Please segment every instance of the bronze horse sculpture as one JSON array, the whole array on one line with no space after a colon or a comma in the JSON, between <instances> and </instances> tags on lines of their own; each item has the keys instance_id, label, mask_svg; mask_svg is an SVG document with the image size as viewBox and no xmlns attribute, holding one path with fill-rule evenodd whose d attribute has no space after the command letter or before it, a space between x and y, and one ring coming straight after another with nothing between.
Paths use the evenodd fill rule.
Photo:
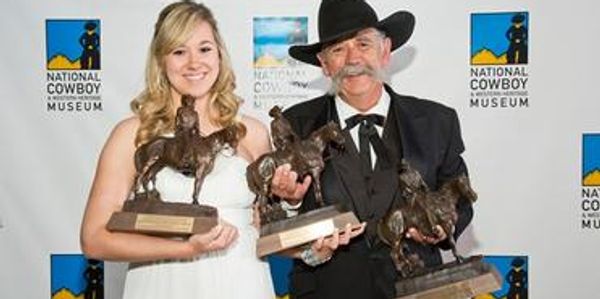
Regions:
<instances>
[{"instance_id":1,"label":"bronze horse sculpture","mask_svg":"<svg viewBox=\"0 0 600 299\"><path fill-rule=\"evenodd\" d=\"M215 132L205 137L200 135L198 114L194 109L194 98L190 96L182 96L182 105L178 108L175 123L175 133L173 137L157 137L142 145L135 151L134 160L137 173L134 188L135 199L144 198L160 200L160 196L155 188L155 178L157 173L165 167L170 167L178 172L190 177L195 177L194 190L192 197L192 204L198 204L198 197L204 178L213 168L216 155L228 146L235 149L237 131L233 125ZM137 193L140 188L145 192L141 194ZM152 181L152 189L148 186Z\"/></svg>"},{"instance_id":2,"label":"bronze horse sculpture","mask_svg":"<svg viewBox=\"0 0 600 299\"><path fill-rule=\"evenodd\" d=\"M467 176L462 174L446 182L436 191L430 191L419 172L411 167L406 161L402 160L399 167L399 186L403 200L396 200L391 208L378 224L378 234L385 243L392 247L391 256L401 277L411 276L417 269L424 267L422 261L415 255L405 255L406 244L404 240L407 230L413 226L425 236L437 238L439 226L448 238L452 252L457 261L461 262L463 258L458 255L453 235L454 227L458 219L456 205L459 199L467 200L471 203L476 201L477 195L471 187Z\"/></svg>"},{"instance_id":3,"label":"bronze horse sculpture","mask_svg":"<svg viewBox=\"0 0 600 299\"><path fill-rule=\"evenodd\" d=\"M262 223L268 223L285 218L285 213L273 199L271 192L271 182L277 167L287 163L291 164L291 170L297 172L299 181L307 175L311 175L316 201L319 207L324 206L320 182L320 175L325 166L323 152L329 144L338 147L344 146L344 138L338 124L332 122L328 123L310 134L308 138L301 140L293 131L289 123L283 116L279 107L274 107L269 113L274 119L271 124L275 152L265 153L247 167L246 174L248 185L251 191L255 192Z\"/></svg>"}]
</instances>

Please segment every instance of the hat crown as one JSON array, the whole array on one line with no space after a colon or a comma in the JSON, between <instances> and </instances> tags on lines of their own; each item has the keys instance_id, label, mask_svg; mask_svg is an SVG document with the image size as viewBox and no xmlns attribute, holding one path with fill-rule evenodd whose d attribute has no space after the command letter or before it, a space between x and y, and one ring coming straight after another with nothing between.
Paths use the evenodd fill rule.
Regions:
<instances>
[{"instance_id":1,"label":"hat crown","mask_svg":"<svg viewBox=\"0 0 600 299\"><path fill-rule=\"evenodd\" d=\"M373 8L364 0L322 0L321 4L319 8L318 21L319 42L307 45L293 45L288 50L290 56L298 60L317 66L322 66L316 55L324 48L331 44L351 37L361 30L372 27L377 29L384 33L391 41L391 50L393 51L405 43L410 37L414 29L415 19L413 15L407 11L398 11L382 20L379 20Z\"/></svg>"},{"instance_id":2,"label":"hat crown","mask_svg":"<svg viewBox=\"0 0 600 299\"><path fill-rule=\"evenodd\" d=\"M319 11L318 26L319 36L320 40L326 40L344 33L358 30L370 27L376 27L378 20L376 13L371 6L362 0L324 0L321 4Z\"/></svg>"}]
</instances>

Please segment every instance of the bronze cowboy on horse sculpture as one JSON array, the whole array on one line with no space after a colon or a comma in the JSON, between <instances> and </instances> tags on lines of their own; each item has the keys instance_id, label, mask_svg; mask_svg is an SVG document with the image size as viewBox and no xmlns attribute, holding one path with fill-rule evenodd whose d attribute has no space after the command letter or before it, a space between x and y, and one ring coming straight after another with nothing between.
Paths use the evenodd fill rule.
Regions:
<instances>
[{"instance_id":1,"label":"bronze cowboy on horse sculpture","mask_svg":"<svg viewBox=\"0 0 600 299\"><path fill-rule=\"evenodd\" d=\"M246 176L250 190L256 194L256 199L261 217L261 223L267 223L284 219L286 215L279 203L275 201L271 192L271 181L277 167L287 163L291 164L291 171L295 171L300 179L309 174L312 178L313 186L317 203L320 207L324 207L320 183L320 175L325 165L323 153L329 143L337 147L342 147L344 143L344 138L338 124L331 122L311 133L307 139L301 140L293 130L289 122L283 115L279 107L275 106L270 110L269 115L274 118L271 123L271 132L275 151L263 155L247 167Z\"/></svg>"},{"instance_id":2,"label":"bronze cowboy on horse sculpture","mask_svg":"<svg viewBox=\"0 0 600 299\"><path fill-rule=\"evenodd\" d=\"M198 198L204 178L214 168L214 161L218 153L228 147L236 149L236 131L233 126L228 127L215 132L205 137L201 136L199 132L199 122L198 115L194 109L195 98L185 94L182 98L182 105L178 108L175 123L175 133L173 137L158 137L140 146L135 153L135 165L137 172L134 188L135 199L145 199L160 200L160 195L154 187L156 174L165 167L169 167L189 177L195 177L194 190L192 196L192 204L198 205ZM152 189L148 186L152 181ZM141 188L143 192L139 194Z\"/></svg>"},{"instance_id":3,"label":"bronze cowboy on horse sculpture","mask_svg":"<svg viewBox=\"0 0 600 299\"><path fill-rule=\"evenodd\" d=\"M414 227L424 235L433 237L439 234L440 227L448 237L452 252L457 261L460 262L464 259L458 255L453 234L453 230L458 218L456 207L458 200L467 200L471 203L476 201L477 195L471 187L468 177L463 174L446 182L436 191L430 191L419 172L411 167L406 161L402 160L399 166L399 187L404 200L396 200L391 208L378 224L378 235L386 244L392 247L391 255L400 276L407 277L417 273L415 272L424 267L423 263L416 254L409 255L405 254L405 245L404 238L408 229Z\"/></svg>"}]
</instances>

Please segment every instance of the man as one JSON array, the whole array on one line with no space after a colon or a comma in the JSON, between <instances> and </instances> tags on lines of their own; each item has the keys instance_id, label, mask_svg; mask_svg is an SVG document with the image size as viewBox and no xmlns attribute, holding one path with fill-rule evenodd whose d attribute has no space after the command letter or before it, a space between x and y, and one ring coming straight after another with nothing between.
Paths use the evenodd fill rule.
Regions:
<instances>
[{"instance_id":1,"label":"man","mask_svg":"<svg viewBox=\"0 0 600 299\"><path fill-rule=\"evenodd\" d=\"M354 228L350 227L290 253L296 258L291 278L291 298L394 298L397 274L389 254L391 249L378 239L376 231L377 223L385 214L394 200L402 200L398 187L397 166L402 158L420 172L429 187L435 190L445 181L467 171L466 167L460 155L464 150L457 116L454 110L433 102L396 94L391 87L383 83L382 71L390 62L391 52L405 43L413 32L414 18L411 13L404 11L397 12L380 21L372 8L363 0L323 0L320 6L318 24L320 42L309 45L290 47L289 54L296 59L322 68L324 74L332 80L332 88L328 94L291 107L284 114L298 135L303 138L329 121L340 123L346 137L345 151L332 153L322 174L321 181L326 204L340 203L352 208L359 219L368 224ZM287 201L288 210L298 209L301 213L316 208L313 192L307 192L311 182L309 177L303 178L301 183L296 183L297 175L286 165L278 168L272 183L273 192ZM442 263L439 247L447 246L447 236L441 229L437 237L425 237L413 228L409 232L409 250L419 255L427 267ZM473 217L470 204L458 205L459 218L453 235L457 238Z\"/></svg>"},{"instance_id":2,"label":"man","mask_svg":"<svg viewBox=\"0 0 600 299\"><path fill-rule=\"evenodd\" d=\"M512 24L510 28L507 31L505 35L509 42L509 47L506 52L507 58L507 63L512 64L523 64L527 63L528 58L527 51L527 28L524 24L525 19L525 15L521 13L517 13L517 14L513 16L511 20Z\"/></svg>"}]
</instances>

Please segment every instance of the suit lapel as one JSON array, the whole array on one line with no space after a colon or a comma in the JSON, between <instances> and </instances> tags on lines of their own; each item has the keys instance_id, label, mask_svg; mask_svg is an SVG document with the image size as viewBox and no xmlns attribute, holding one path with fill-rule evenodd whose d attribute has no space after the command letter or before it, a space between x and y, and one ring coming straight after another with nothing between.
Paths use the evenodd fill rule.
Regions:
<instances>
[{"instance_id":1,"label":"suit lapel","mask_svg":"<svg viewBox=\"0 0 600 299\"><path fill-rule=\"evenodd\" d=\"M423 133L428 131L428 123L425 115L413 108L411 102L405 97L396 94L386 86L389 91L392 98L392 103L391 108L395 110L396 117L395 121L397 126L401 141L401 145L402 157L410 163L412 167L416 168L421 174L425 174L427 169L426 164L426 152L431 150L431 140L428 139L430 135Z\"/></svg>"}]
</instances>

